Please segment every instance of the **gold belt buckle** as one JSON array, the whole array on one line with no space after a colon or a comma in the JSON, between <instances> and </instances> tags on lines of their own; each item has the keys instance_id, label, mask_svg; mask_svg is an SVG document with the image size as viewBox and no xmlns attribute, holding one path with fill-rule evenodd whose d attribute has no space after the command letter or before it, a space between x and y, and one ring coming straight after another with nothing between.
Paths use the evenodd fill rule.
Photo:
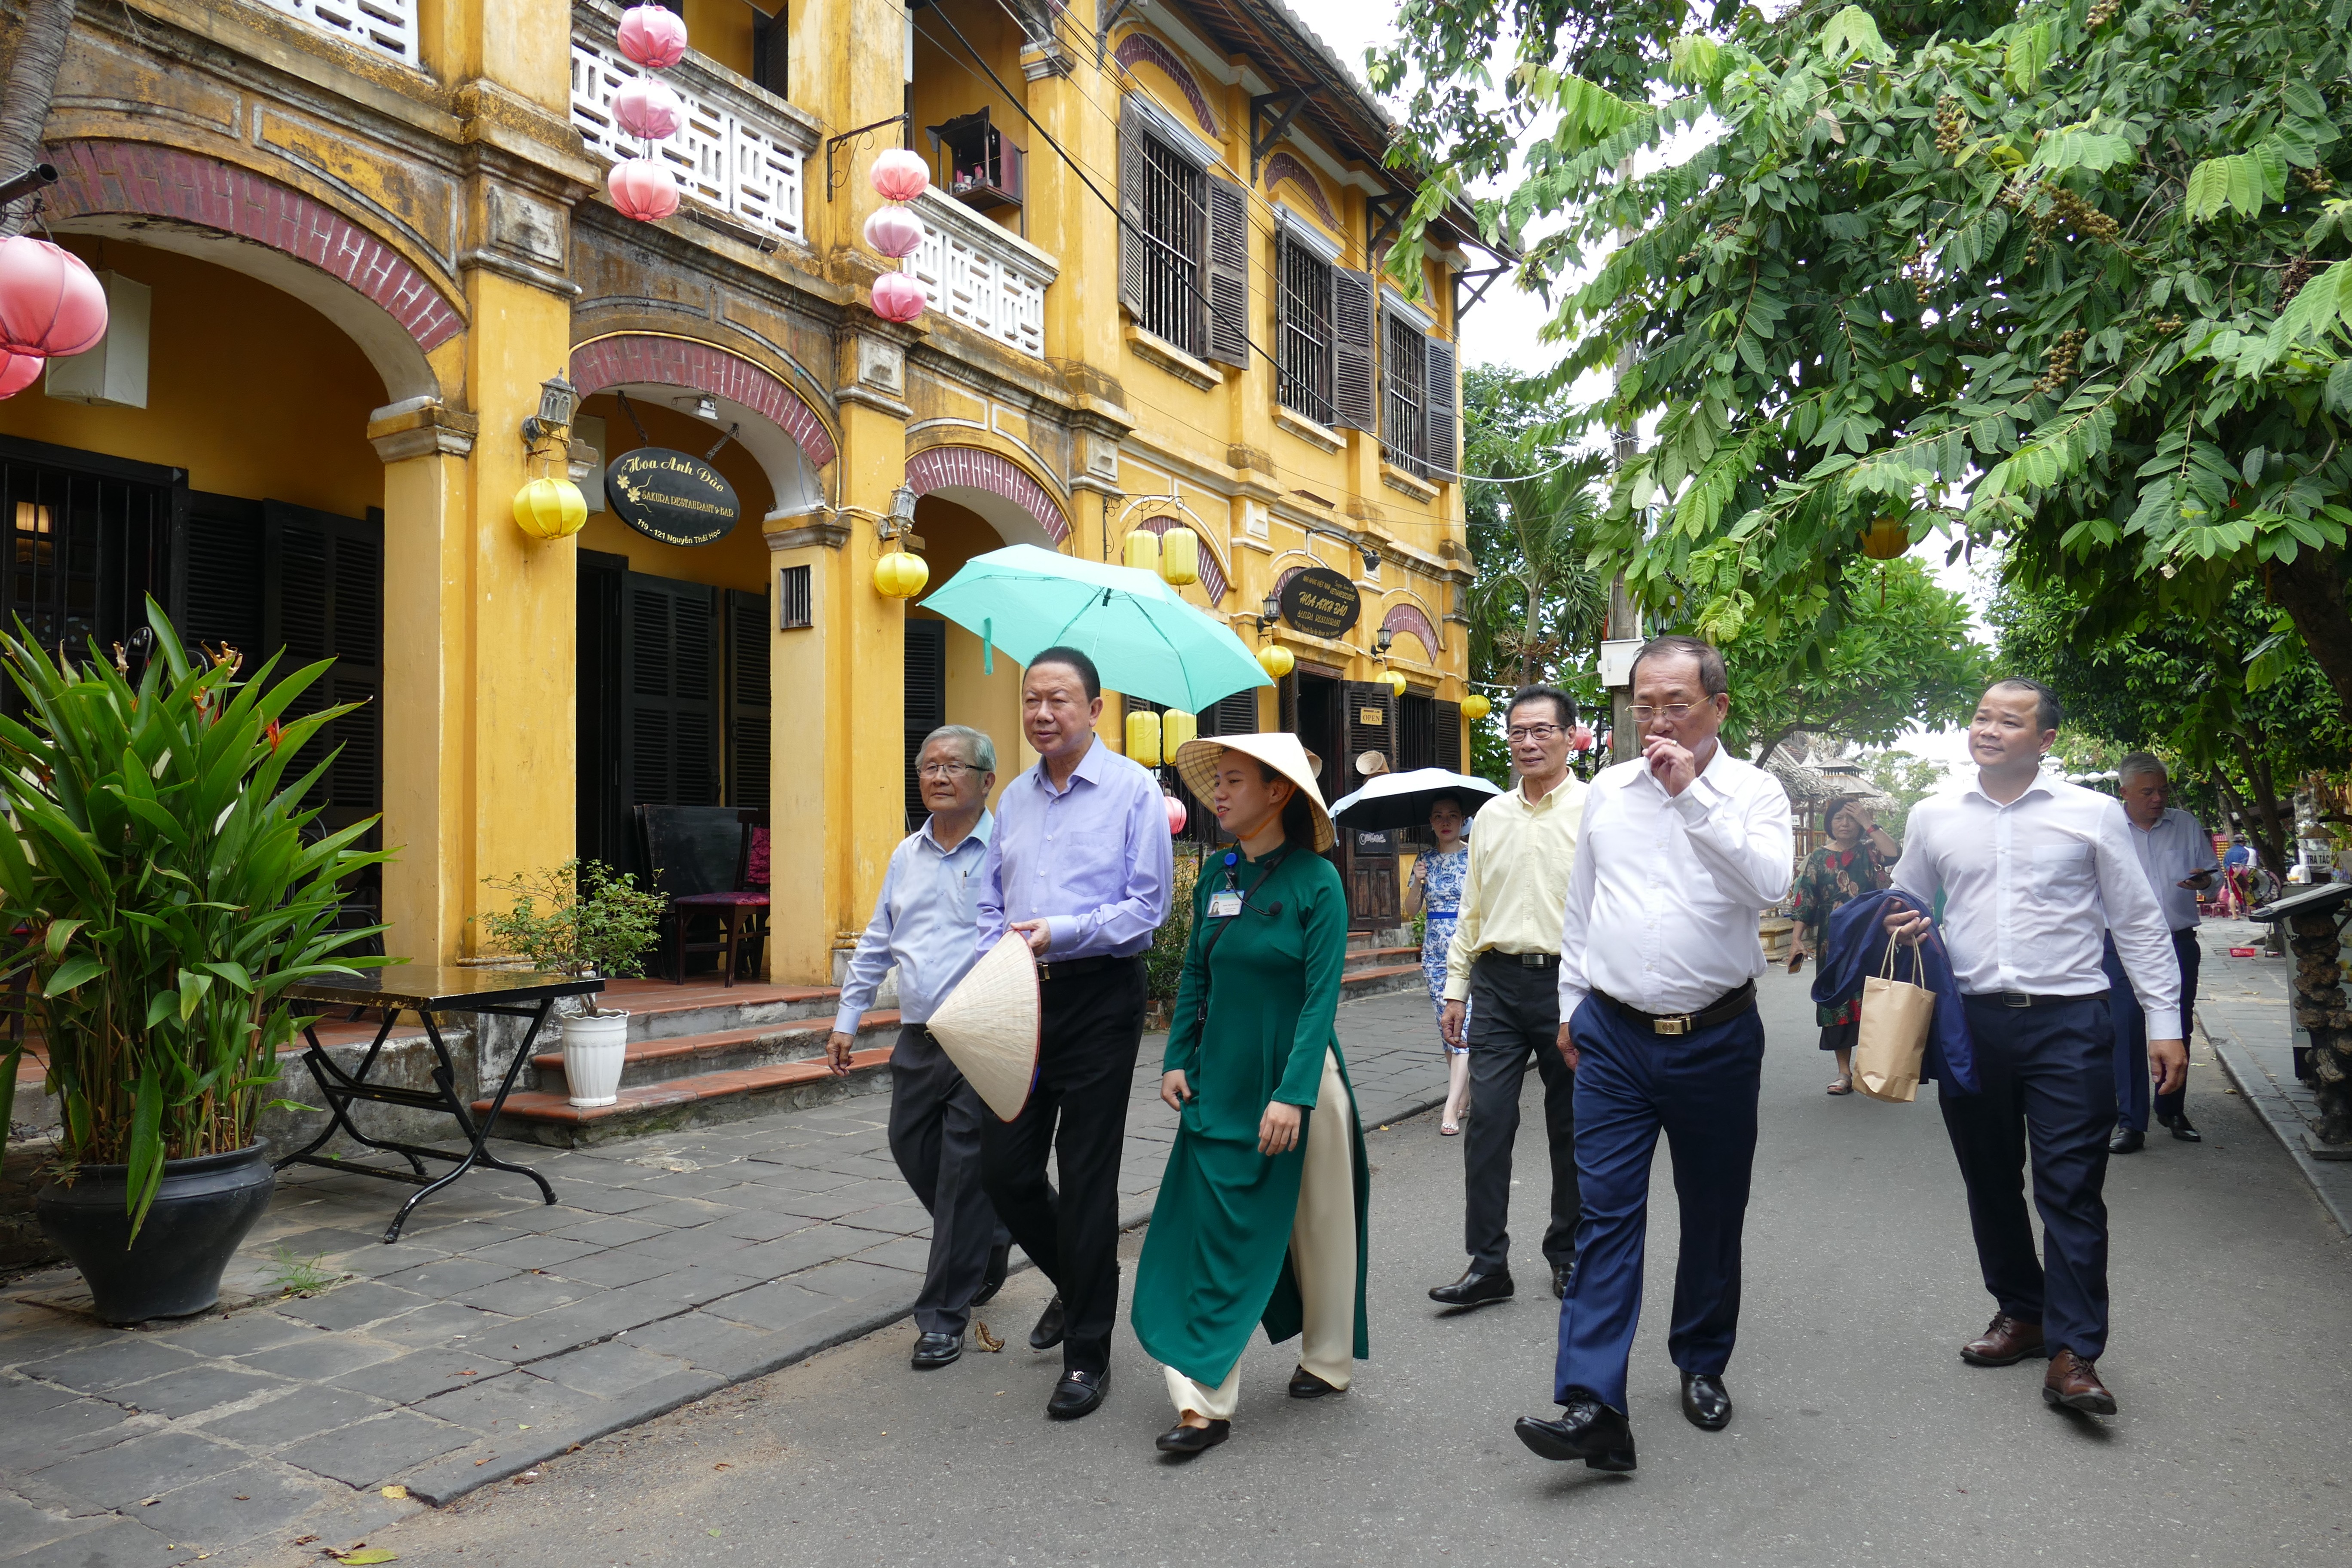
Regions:
<instances>
[{"instance_id":1,"label":"gold belt buckle","mask_svg":"<svg viewBox=\"0 0 2352 1568\"><path fill-rule=\"evenodd\" d=\"M1688 1033L1691 1026L1692 1016L1688 1015L1657 1016L1654 1018L1654 1031L1656 1035L1679 1037Z\"/></svg>"}]
</instances>

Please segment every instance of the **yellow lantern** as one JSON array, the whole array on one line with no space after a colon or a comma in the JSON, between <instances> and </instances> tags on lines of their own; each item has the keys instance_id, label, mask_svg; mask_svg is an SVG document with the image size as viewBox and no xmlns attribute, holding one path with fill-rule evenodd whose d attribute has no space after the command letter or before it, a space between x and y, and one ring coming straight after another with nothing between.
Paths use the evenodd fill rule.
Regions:
<instances>
[{"instance_id":1,"label":"yellow lantern","mask_svg":"<svg viewBox=\"0 0 2352 1568\"><path fill-rule=\"evenodd\" d=\"M1906 553L1911 544L1907 518L1900 514L1889 514L1875 520L1865 532L1864 538L1864 553L1867 558L1883 561L1899 558Z\"/></svg>"},{"instance_id":2,"label":"yellow lantern","mask_svg":"<svg viewBox=\"0 0 2352 1568\"><path fill-rule=\"evenodd\" d=\"M1160 716L1160 742L1163 757L1172 764L1176 754L1182 745L1198 737L1197 716L1182 710L1170 710Z\"/></svg>"},{"instance_id":3,"label":"yellow lantern","mask_svg":"<svg viewBox=\"0 0 2352 1568\"><path fill-rule=\"evenodd\" d=\"M1401 672L1391 669L1381 672L1380 679L1389 687L1394 696L1402 698L1407 688L1407 678Z\"/></svg>"},{"instance_id":4,"label":"yellow lantern","mask_svg":"<svg viewBox=\"0 0 2352 1568\"><path fill-rule=\"evenodd\" d=\"M1132 569L1157 574L1160 564L1160 541L1158 535L1146 529L1137 528L1126 536L1123 546L1123 563Z\"/></svg>"},{"instance_id":5,"label":"yellow lantern","mask_svg":"<svg viewBox=\"0 0 2352 1568\"><path fill-rule=\"evenodd\" d=\"M1460 713L1465 720L1474 722L1485 719L1492 710L1491 700L1485 696L1474 691L1465 697L1460 705Z\"/></svg>"},{"instance_id":6,"label":"yellow lantern","mask_svg":"<svg viewBox=\"0 0 2352 1568\"><path fill-rule=\"evenodd\" d=\"M1199 581L1199 538L1191 528L1179 526L1169 529L1160 538L1160 574L1167 583L1178 586L1190 584Z\"/></svg>"},{"instance_id":7,"label":"yellow lantern","mask_svg":"<svg viewBox=\"0 0 2352 1568\"><path fill-rule=\"evenodd\" d=\"M883 595L896 599L908 599L920 593L928 581L928 565L920 556L908 552L897 551L879 556L872 574L876 589Z\"/></svg>"},{"instance_id":8,"label":"yellow lantern","mask_svg":"<svg viewBox=\"0 0 2352 1568\"><path fill-rule=\"evenodd\" d=\"M515 521L526 533L539 540L555 540L574 534L583 527L587 517L585 499L579 488L567 479L541 477L524 485L514 497L512 510Z\"/></svg>"},{"instance_id":9,"label":"yellow lantern","mask_svg":"<svg viewBox=\"0 0 2352 1568\"><path fill-rule=\"evenodd\" d=\"M1277 644L1272 644L1260 648L1256 656L1258 662L1268 676L1277 680L1289 675L1295 668L1296 658L1292 651Z\"/></svg>"},{"instance_id":10,"label":"yellow lantern","mask_svg":"<svg viewBox=\"0 0 2352 1568\"><path fill-rule=\"evenodd\" d=\"M1159 713L1148 710L1129 710L1126 716L1126 749L1129 759L1146 768L1157 768L1161 763L1161 719Z\"/></svg>"}]
</instances>

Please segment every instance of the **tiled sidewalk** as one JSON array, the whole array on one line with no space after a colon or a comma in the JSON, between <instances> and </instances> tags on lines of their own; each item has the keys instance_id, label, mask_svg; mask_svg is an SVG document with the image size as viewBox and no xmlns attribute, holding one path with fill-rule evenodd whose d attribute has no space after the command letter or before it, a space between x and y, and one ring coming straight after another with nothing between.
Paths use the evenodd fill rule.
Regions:
<instances>
[{"instance_id":1,"label":"tiled sidewalk","mask_svg":"<svg viewBox=\"0 0 2352 1568\"><path fill-rule=\"evenodd\" d=\"M340 1545L420 1500L445 1501L584 1442L892 1322L909 1310L927 1250L928 1217L899 1179L886 1143L887 1097L873 1094L770 1118L573 1152L503 1145L555 1185L559 1205L547 1208L522 1177L475 1174L416 1211L400 1244L381 1244L381 1226L407 1188L324 1170L296 1168L232 1269L230 1283L256 1302L169 1328L114 1331L50 1304L73 1293L70 1269L24 1279L0 1290L0 1563L162 1567L226 1552L270 1533ZM1367 1128L1424 1110L1443 1097L1444 1070L1425 995L1411 992L1343 1005L1340 1030ZM1160 1039L1149 1037L1139 1062L1122 1174L1123 1217L1146 1219L1172 1129L1156 1097ZM275 1264L312 1259L346 1280L309 1298L286 1298L266 1286Z\"/></svg>"},{"instance_id":2,"label":"tiled sidewalk","mask_svg":"<svg viewBox=\"0 0 2352 1568\"><path fill-rule=\"evenodd\" d=\"M2290 1012L2291 961L2282 957L2231 958L2229 945L2254 946L2263 929L2249 922L2214 922L2204 927L2198 1016L2217 1058L2286 1149L2338 1227L2352 1237L2352 1161L2315 1158L2306 1137L2317 1124L2317 1109L2310 1088L2294 1075L2294 1034Z\"/></svg>"}]
</instances>

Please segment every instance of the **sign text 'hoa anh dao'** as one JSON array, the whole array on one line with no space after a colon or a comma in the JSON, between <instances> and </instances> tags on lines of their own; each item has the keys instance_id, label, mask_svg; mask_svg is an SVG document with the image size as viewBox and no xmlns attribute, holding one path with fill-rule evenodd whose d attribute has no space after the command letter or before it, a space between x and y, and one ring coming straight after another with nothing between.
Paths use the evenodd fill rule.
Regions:
<instances>
[{"instance_id":1,"label":"sign text 'hoa anh dao'","mask_svg":"<svg viewBox=\"0 0 2352 1568\"><path fill-rule=\"evenodd\" d=\"M605 479L609 505L628 526L658 542L679 546L707 545L725 536L738 522L741 506L730 482L707 461L684 451L649 447L623 453L607 467Z\"/></svg>"},{"instance_id":2,"label":"sign text 'hoa anh dao'","mask_svg":"<svg viewBox=\"0 0 2352 1568\"><path fill-rule=\"evenodd\" d=\"M1344 575L1327 567L1317 566L1301 569L1283 585L1278 598L1282 619L1295 628L1314 636L1333 638L1341 637L1355 626L1360 611L1360 597L1354 584Z\"/></svg>"}]
</instances>

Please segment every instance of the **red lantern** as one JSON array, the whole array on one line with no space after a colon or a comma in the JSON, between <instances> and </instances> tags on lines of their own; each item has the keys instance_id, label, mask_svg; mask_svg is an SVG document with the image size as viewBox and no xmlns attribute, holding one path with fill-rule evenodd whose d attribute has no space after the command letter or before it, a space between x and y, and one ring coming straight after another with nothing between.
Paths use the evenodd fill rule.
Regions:
<instances>
[{"instance_id":1,"label":"red lantern","mask_svg":"<svg viewBox=\"0 0 2352 1568\"><path fill-rule=\"evenodd\" d=\"M911 255L922 243L923 230L920 220L903 205L878 208L866 221L864 231L867 245L883 256L897 259Z\"/></svg>"},{"instance_id":2,"label":"red lantern","mask_svg":"<svg viewBox=\"0 0 2352 1568\"><path fill-rule=\"evenodd\" d=\"M641 5L625 11L618 27L618 41L624 54L635 64L653 69L662 69L677 65L686 51L688 37L684 20L675 13L658 5Z\"/></svg>"},{"instance_id":3,"label":"red lantern","mask_svg":"<svg viewBox=\"0 0 2352 1568\"><path fill-rule=\"evenodd\" d=\"M1595 739L1593 732L1589 726L1579 723L1571 731L1571 750L1578 753L1588 752L1593 749Z\"/></svg>"},{"instance_id":4,"label":"red lantern","mask_svg":"<svg viewBox=\"0 0 2352 1568\"><path fill-rule=\"evenodd\" d=\"M929 170L921 156L908 149L887 149L877 156L869 176L876 191L887 200L894 202L910 202L929 185Z\"/></svg>"},{"instance_id":5,"label":"red lantern","mask_svg":"<svg viewBox=\"0 0 2352 1568\"><path fill-rule=\"evenodd\" d=\"M1184 804L1172 795L1163 794L1163 799L1171 837L1182 832L1188 819L1188 810Z\"/></svg>"},{"instance_id":6,"label":"red lantern","mask_svg":"<svg viewBox=\"0 0 2352 1568\"><path fill-rule=\"evenodd\" d=\"M0 399L7 398L28 386L39 377L46 362L38 355L0 355Z\"/></svg>"},{"instance_id":7,"label":"red lantern","mask_svg":"<svg viewBox=\"0 0 2352 1568\"><path fill-rule=\"evenodd\" d=\"M656 222L674 215L679 204L679 193L675 178L665 164L653 159L638 158L617 162L608 174L608 191L616 208L625 216L639 221Z\"/></svg>"},{"instance_id":8,"label":"red lantern","mask_svg":"<svg viewBox=\"0 0 2352 1568\"><path fill-rule=\"evenodd\" d=\"M685 104L675 91L653 77L638 76L624 86L613 100L612 108L615 121L628 134L651 141L665 141L676 133L685 118Z\"/></svg>"},{"instance_id":9,"label":"red lantern","mask_svg":"<svg viewBox=\"0 0 2352 1568\"><path fill-rule=\"evenodd\" d=\"M872 291L873 308L876 314L885 320L899 322L909 322L921 316L928 304L927 291L922 282L912 275L901 272L885 272L875 280Z\"/></svg>"},{"instance_id":10,"label":"red lantern","mask_svg":"<svg viewBox=\"0 0 2352 1568\"><path fill-rule=\"evenodd\" d=\"M18 235L0 242L0 353L49 358L67 357L88 351L103 338L108 325L107 303L102 287L82 259L49 242Z\"/></svg>"}]
</instances>

